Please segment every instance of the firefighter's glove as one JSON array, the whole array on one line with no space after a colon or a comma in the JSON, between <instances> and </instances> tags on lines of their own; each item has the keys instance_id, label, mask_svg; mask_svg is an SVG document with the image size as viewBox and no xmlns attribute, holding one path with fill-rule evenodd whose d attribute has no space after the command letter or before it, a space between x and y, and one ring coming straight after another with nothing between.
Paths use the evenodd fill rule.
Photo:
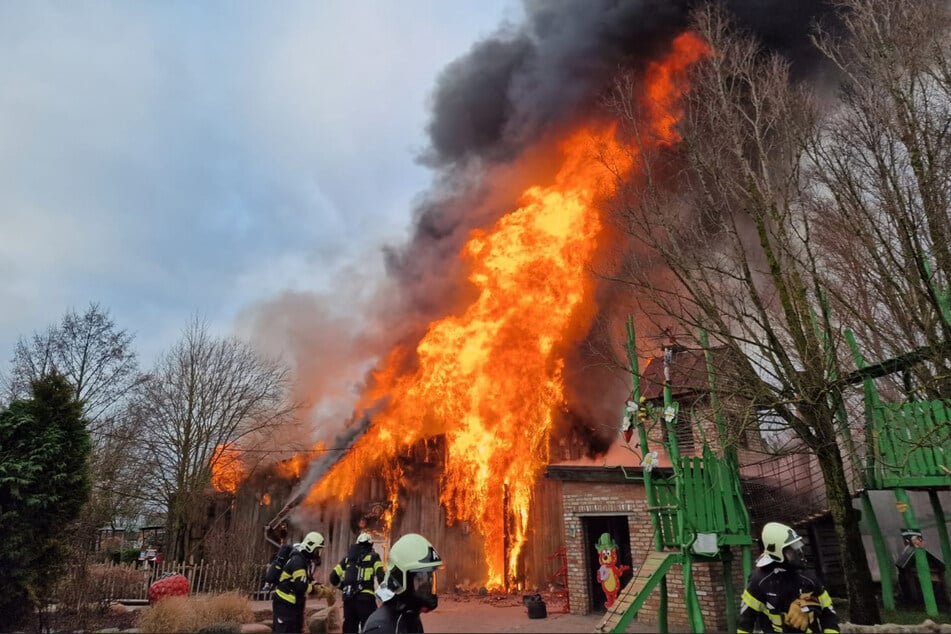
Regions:
<instances>
[{"instance_id":1,"label":"firefighter's glove","mask_svg":"<svg viewBox=\"0 0 951 634\"><path fill-rule=\"evenodd\" d=\"M785 616L785 624L799 631L806 631L815 619L815 615L814 611L821 608L819 602L813 597L811 593L802 593L800 597L792 602Z\"/></svg>"}]
</instances>

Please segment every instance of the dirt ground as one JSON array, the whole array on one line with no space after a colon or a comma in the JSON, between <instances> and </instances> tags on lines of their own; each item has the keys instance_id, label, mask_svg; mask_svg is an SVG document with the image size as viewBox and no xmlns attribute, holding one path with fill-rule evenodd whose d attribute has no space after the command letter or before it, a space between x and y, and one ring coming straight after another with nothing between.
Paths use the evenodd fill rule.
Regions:
<instances>
[{"instance_id":1,"label":"dirt ground","mask_svg":"<svg viewBox=\"0 0 951 634\"><path fill-rule=\"evenodd\" d=\"M572 633L593 632L603 617L599 614L580 615L557 613L559 606L550 604L548 616L543 619L531 619L519 596L510 600L472 599L465 597L441 597L438 610L421 616L426 633ZM656 626L632 623L627 632L657 632Z\"/></svg>"},{"instance_id":2,"label":"dirt ground","mask_svg":"<svg viewBox=\"0 0 951 634\"><path fill-rule=\"evenodd\" d=\"M440 595L438 609L421 616L426 634L453 633L463 634L530 633L578 633L595 632L602 618L601 614L578 615L564 613L560 604L546 601L548 616L542 619L530 619L521 595L503 594L480 595L476 594ZM655 624L632 623L625 632L657 632ZM255 602L255 611L267 604ZM669 630L673 633L681 631L672 626Z\"/></svg>"},{"instance_id":3,"label":"dirt ground","mask_svg":"<svg viewBox=\"0 0 951 634\"><path fill-rule=\"evenodd\" d=\"M455 594L440 596L439 609L421 616L427 634L452 633L468 634L537 633L594 633L602 618L602 614L577 615L563 613L558 602L546 601L548 616L543 619L529 619L527 608L523 605L521 596L500 594L480 595ZM136 612L146 606L134 606L125 611L88 614L78 619L76 615L48 613L43 630L53 633L95 632L101 630L120 632L135 627ZM951 624L936 625L929 621L917 626L900 626L893 624L874 626L859 626L843 623L842 632L951 632ZM270 624L272 615L270 601L252 601L256 622ZM657 632L656 624L632 622L626 629L627 633ZM669 631L673 634L688 632L689 628L671 625ZM39 631L34 622L23 633ZM313 610L325 607L324 600L313 604Z\"/></svg>"},{"instance_id":4,"label":"dirt ground","mask_svg":"<svg viewBox=\"0 0 951 634\"><path fill-rule=\"evenodd\" d=\"M600 614L578 615L563 613L562 606L558 602L546 601L548 616L542 619L530 619L520 595L504 594L456 594L440 596L439 609L421 616L427 634L450 633L468 634L523 633L575 633L594 632L602 617ZM86 614L80 619L75 615L49 614L44 625L48 632L95 632L101 630L122 631L135 627L136 612L146 606L132 606L127 611ZM270 601L252 601L256 622L270 624L272 614ZM631 623L626 632L657 632L653 624ZM325 601L314 602L313 608L323 608ZM669 629L674 633L679 631L673 626ZM32 627L25 631L37 630Z\"/></svg>"}]
</instances>

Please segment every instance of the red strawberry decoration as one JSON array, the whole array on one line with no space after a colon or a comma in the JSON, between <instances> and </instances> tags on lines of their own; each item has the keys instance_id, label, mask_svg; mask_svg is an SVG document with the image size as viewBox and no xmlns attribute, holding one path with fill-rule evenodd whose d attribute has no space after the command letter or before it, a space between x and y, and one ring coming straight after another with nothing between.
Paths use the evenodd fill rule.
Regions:
<instances>
[{"instance_id":1,"label":"red strawberry decoration","mask_svg":"<svg viewBox=\"0 0 951 634\"><path fill-rule=\"evenodd\" d=\"M148 590L148 600L151 605L166 597L173 596L188 596L190 591L188 579L184 575L178 574L174 574L160 578L152 583Z\"/></svg>"}]
</instances>

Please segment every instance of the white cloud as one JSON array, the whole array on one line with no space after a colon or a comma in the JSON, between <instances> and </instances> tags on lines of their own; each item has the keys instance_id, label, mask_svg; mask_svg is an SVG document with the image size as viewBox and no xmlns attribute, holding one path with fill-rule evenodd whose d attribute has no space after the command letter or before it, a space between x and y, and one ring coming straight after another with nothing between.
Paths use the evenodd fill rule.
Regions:
<instances>
[{"instance_id":1,"label":"white cloud","mask_svg":"<svg viewBox=\"0 0 951 634\"><path fill-rule=\"evenodd\" d=\"M427 101L437 72L497 25L514 0L466 3L363 1L257 3L134 3L112 2L48 3L15 0L0 4L0 272L0 368L17 338L58 320L67 309L95 301L110 309L120 326L137 333L139 350L147 361L176 338L191 314L201 314L224 330L246 303L265 300L287 289L330 292L342 271L380 274L380 244L400 240L408 228L412 198L428 184L429 174L412 161L423 143Z\"/></svg>"}]
</instances>

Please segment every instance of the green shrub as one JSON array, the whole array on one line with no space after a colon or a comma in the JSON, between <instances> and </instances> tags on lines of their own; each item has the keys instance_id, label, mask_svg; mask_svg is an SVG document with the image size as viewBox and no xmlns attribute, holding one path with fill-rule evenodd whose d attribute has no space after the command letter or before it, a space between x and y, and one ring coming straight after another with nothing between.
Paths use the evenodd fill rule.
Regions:
<instances>
[{"instance_id":1,"label":"green shrub","mask_svg":"<svg viewBox=\"0 0 951 634\"><path fill-rule=\"evenodd\" d=\"M0 408L0 512L0 569L3 573L3 590L0 594L0 631L14 631L53 592L65 566L67 548L62 539L63 528L76 519L89 496L90 484L88 461L91 445L81 402L76 400L73 389L62 375L53 373L32 382L32 398L24 400L14 400L5 408Z\"/></svg>"},{"instance_id":2,"label":"green shrub","mask_svg":"<svg viewBox=\"0 0 951 634\"><path fill-rule=\"evenodd\" d=\"M138 560L138 558L141 550L134 548L122 550L120 557L120 562L124 564L135 564Z\"/></svg>"}]
</instances>

